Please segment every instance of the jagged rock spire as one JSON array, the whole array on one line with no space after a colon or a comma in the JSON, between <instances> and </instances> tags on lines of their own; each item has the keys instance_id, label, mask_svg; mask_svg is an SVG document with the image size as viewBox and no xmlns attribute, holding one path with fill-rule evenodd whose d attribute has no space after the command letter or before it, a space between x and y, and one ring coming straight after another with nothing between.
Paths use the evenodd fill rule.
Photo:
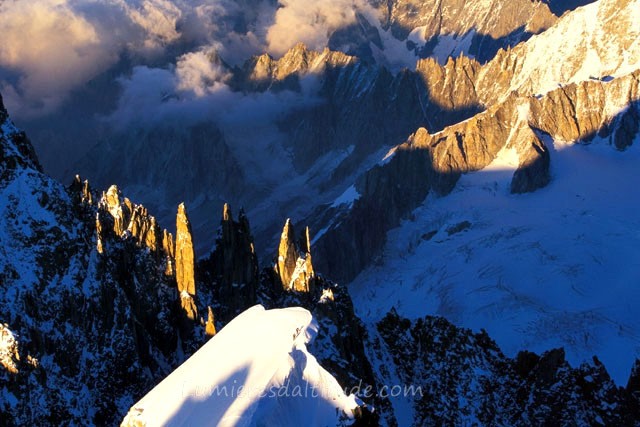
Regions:
<instances>
[{"instance_id":1,"label":"jagged rock spire","mask_svg":"<svg viewBox=\"0 0 640 427\"><path fill-rule=\"evenodd\" d=\"M207 307L208 311L207 319L205 327L205 335L207 339L208 339L216 335L217 332L215 326L215 320L213 312L211 307L209 306Z\"/></svg>"},{"instance_id":2,"label":"jagged rock spire","mask_svg":"<svg viewBox=\"0 0 640 427\"><path fill-rule=\"evenodd\" d=\"M215 291L220 301L224 303L225 307L221 313L223 317L232 316L256 303L256 289L258 282L258 263L255 251L249 222L242 209L239 214L238 221L234 220L231 208L225 203L223 207L221 221L215 248L211 256L204 264L207 270L205 274L209 274L217 286Z\"/></svg>"},{"instance_id":3,"label":"jagged rock spire","mask_svg":"<svg viewBox=\"0 0 640 427\"><path fill-rule=\"evenodd\" d=\"M91 189L88 180L82 181L81 176L76 174L72 183L69 189L71 193L76 200L82 204L92 205L93 199Z\"/></svg>"},{"instance_id":4,"label":"jagged rock spire","mask_svg":"<svg viewBox=\"0 0 640 427\"><path fill-rule=\"evenodd\" d=\"M162 245L163 251L166 258L166 262L165 275L170 276L175 275L175 247L174 242L173 235L165 229L163 230Z\"/></svg>"},{"instance_id":5,"label":"jagged rock spire","mask_svg":"<svg viewBox=\"0 0 640 427\"><path fill-rule=\"evenodd\" d=\"M295 241L295 235L293 227L289 218L285 222L278 249L278 255L276 267L276 271L278 274L285 289L290 289L290 284L293 272L295 270L298 253Z\"/></svg>"},{"instance_id":6,"label":"jagged rock spire","mask_svg":"<svg viewBox=\"0 0 640 427\"><path fill-rule=\"evenodd\" d=\"M125 210L121 204L119 190L116 185L111 185L107 191L108 192L103 192L101 203L102 207L110 213L114 221L113 230L117 236L121 236L126 229L125 224Z\"/></svg>"},{"instance_id":7,"label":"jagged rock spire","mask_svg":"<svg viewBox=\"0 0 640 427\"><path fill-rule=\"evenodd\" d=\"M137 240L140 245L148 248L155 252L158 248L160 237L160 233L159 228L154 217L150 215L145 207L141 205L136 205L131 208L132 210L131 217L127 229ZM124 202L128 202L127 198Z\"/></svg>"},{"instance_id":8,"label":"jagged rock spire","mask_svg":"<svg viewBox=\"0 0 640 427\"><path fill-rule=\"evenodd\" d=\"M173 251L167 251L158 225L156 220L143 205L134 204L130 199L121 197L120 191L116 185L112 185L107 191L103 193L98 205L99 209L97 226L99 238L112 230L115 235L119 237L132 236L136 241L137 245L149 248L153 253L158 253L162 245L167 255ZM87 181L82 182L77 175L70 188L80 202L91 205L92 201L91 192Z\"/></svg>"},{"instance_id":9,"label":"jagged rock spire","mask_svg":"<svg viewBox=\"0 0 640 427\"><path fill-rule=\"evenodd\" d=\"M222 219L223 223L227 223L228 222L233 221L232 214L228 203L224 203L223 208L223 212Z\"/></svg>"},{"instance_id":10,"label":"jagged rock spire","mask_svg":"<svg viewBox=\"0 0 640 427\"><path fill-rule=\"evenodd\" d=\"M101 220L100 213L101 212L97 212L96 215L96 248L99 254L103 254L104 252L104 233Z\"/></svg>"},{"instance_id":11,"label":"jagged rock spire","mask_svg":"<svg viewBox=\"0 0 640 427\"><path fill-rule=\"evenodd\" d=\"M276 261L275 270L280 279L282 285L285 290L292 290L300 292L308 292L310 279L314 276L314 274L311 258L309 230L307 226L298 243L296 242L294 229L290 219L287 219L282 232Z\"/></svg>"},{"instance_id":12,"label":"jagged rock spire","mask_svg":"<svg viewBox=\"0 0 640 427\"><path fill-rule=\"evenodd\" d=\"M189 221L184 203L181 203L178 208L176 219L175 265L177 287L180 294L181 307L189 319L195 321L197 317L197 310L194 299L196 294L195 279L195 266L194 268L195 254L192 239L192 235L191 226Z\"/></svg>"},{"instance_id":13,"label":"jagged rock spire","mask_svg":"<svg viewBox=\"0 0 640 427\"><path fill-rule=\"evenodd\" d=\"M176 234L175 251L176 273L176 279L179 292L186 292L191 295L196 295L194 272L194 262L195 256L192 238L191 226L189 221L184 203L180 203L176 218Z\"/></svg>"}]
</instances>

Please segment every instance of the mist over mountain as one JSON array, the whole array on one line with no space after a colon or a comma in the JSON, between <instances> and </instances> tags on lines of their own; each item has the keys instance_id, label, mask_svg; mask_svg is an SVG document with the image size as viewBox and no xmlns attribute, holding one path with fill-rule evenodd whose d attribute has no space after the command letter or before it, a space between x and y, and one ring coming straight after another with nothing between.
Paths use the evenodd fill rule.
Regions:
<instances>
[{"instance_id":1,"label":"mist over mountain","mask_svg":"<svg viewBox=\"0 0 640 427\"><path fill-rule=\"evenodd\" d=\"M638 174L640 135L640 3L636 0L559 1L501 0L221 0L0 0L0 270L0 418L9 425L240 425L640 425L640 325L635 308L640 302L640 238Z\"/></svg>"}]
</instances>

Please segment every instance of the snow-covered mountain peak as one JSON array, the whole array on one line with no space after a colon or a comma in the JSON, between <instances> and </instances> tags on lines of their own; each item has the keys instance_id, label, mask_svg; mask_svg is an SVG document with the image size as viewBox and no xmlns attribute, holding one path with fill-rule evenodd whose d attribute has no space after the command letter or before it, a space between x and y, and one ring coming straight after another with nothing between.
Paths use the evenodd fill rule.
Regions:
<instances>
[{"instance_id":1,"label":"snow-covered mountain peak","mask_svg":"<svg viewBox=\"0 0 640 427\"><path fill-rule=\"evenodd\" d=\"M147 426L172 425L201 425L242 426L265 425L296 426L305 425L311 420L318 426L334 426L341 420L352 419L359 402L353 395L347 396L334 378L318 364L314 356L309 353L306 346L316 335L318 326L309 311L299 308L266 310L258 304L239 315L198 351L131 408L122 425L133 426L142 423Z\"/></svg>"},{"instance_id":2,"label":"snow-covered mountain peak","mask_svg":"<svg viewBox=\"0 0 640 427\"><path fill-rule=\"evenodd\" d=\"M490 81L495 80L501 70L508 71L513 74L501 97L505 96L511 91L517 91L522 94L542 94L554 89L561 85L597 78L606 79L612 76L620 76L633 72L640 67L640 0L601 0L566 14L551 28L508 51L501 51L497 56L482 72L480 78L484 83L480 91L495 91Z\"/></svg>"}]
</instances>

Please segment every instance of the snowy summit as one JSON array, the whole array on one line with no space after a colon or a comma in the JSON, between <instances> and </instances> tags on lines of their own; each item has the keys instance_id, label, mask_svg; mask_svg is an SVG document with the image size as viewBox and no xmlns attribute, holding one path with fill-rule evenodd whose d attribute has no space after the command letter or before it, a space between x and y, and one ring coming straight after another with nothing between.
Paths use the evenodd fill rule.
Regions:
<instances>
[{"instance_id":1,"label":"snowy summit","mask_svg":"<svg viewBox=\"0 0 640 427\"><path fill-rule=\"evenodd\" d=\"M353 419L353 410L359 406L355 395L346 396L335 378L319 365L314 356L308 352L306 346L317 334L317 325L310 312L302 308L293 308L266 310L259 304L242 313L183 364L132 407L121 426L134 426L142 424L148 426L185 426L189 425L208 426L245 426L264 425L299 426L311 423L320 426L335 426L341 420Z\"/></svg>"}]
</instances>

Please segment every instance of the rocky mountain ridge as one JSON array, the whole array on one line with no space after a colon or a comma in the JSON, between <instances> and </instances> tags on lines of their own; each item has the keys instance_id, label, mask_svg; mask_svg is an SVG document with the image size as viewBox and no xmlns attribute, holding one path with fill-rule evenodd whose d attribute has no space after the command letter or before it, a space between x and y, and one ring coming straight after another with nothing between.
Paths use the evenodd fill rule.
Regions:
<instances>
[{"instance_id":1,"label":"rocky mountain ridge","mask_svg":"<svg viewBox=\"0 0 640 427\"><path fill-rule=\"evenodd\" d=\"M407 44L416 43L416 39L425 41L423 46L418 45L416 53L422 57L434 55L439 58L450 56L456 56L460 53L475 57L481 62L487 62L499 48L511 46L525 40L533 34L538 34L553 25L557 18L544 2L517 1L513 2L491 1L431 1L421 2L410 0L378 1L372 3L377 6L381 16L382 28L387 29L399 40L407 40Z\"/></svg>"},{"instance_id":2,"label":"rocky mountain ridge","mask_svg":"<svg viewBox=\"0 0 640 427\"><path fill-rule=\"evenodd\" d=\"M171 287L155 254L139 247L135 238L116 238L114 229L123 226L108 213L89 203L89 194L85 185L76 193L78 181L68 190L36 169L37 161L30 150L21 150L20 160L5 162L2 183L2 275L0 279L4 296L1 301L3 320L17 341L16 373L2 372L2 417L8 424L81 422L89 417L93 423L109 423L131 396L141 392L182 359L174 352L178 339L172 324ZM2 150L11 152L11 142L14 138L9 120L3 123ZM18 142L29 145L23 134ZM136 298L142 294L148 294L147 299Z\"/></svg>"},{"instance_id":3,"label":"rocky mountain ridge","mask_svg":"<svg viewBox=\"0 0 640 427\"><path fill-rule=\"evenodd\" d=\"M320 207L310 217L321 218L313 227L329 231L318 240L317 249L325 263L319 267L324 271L329 271L340 280L349 280L374 258L385 239L384 234L423 200L431 190L440 195L449 193L462 173L480 170L488 165L504 147L518 150L519 165L512 182L512 192L517 193L532 191L549 183L549 154L542 140L543 133L561 141L588 141L596 134L608 136L617 149L623 149L631 143L637 131L637 71L640 61L638 30L623 22L619 31L603 35L610 19L623 9L632 17L639 10L637 2L607 0L595 3L567 14L548 30L511 49L499 51L495 58L484 65L467 57L450 58L444 66L431 59L418 61L415 77L422 82L427 97L420 97L420 106L442 111L467 111L466 119L447 126L439 126L425 120L425 128L416 132L382 161L356 180L355 187L359 195L346 214L343 208L330 207L331 214L319 214ZM598 23L584 38L562 38L558 36L580 26L586 18ZM334 248L347 245L346 253L355 253L352 266L345 270L330 259L343 259L345 254L337 254ZM563 57L553 64L565 64L561 67L545 67L546 62L533 59L542 56L542 52ZM595 68L589 66L594 55L601 59ZM365 241L353 235L372 234ZM625 55L610 55L608 48ZM424 152L413 156L402 151ZM598 76L589 75L586 69L595 72ZM554 49L557 40L562 48ZM634 70L624 75L626 69Z\"/></svg>"},{"instance_id":4,"label":"rocky mountain ridge","mask_svg":"<svg viewBox=\"0 0 640 427\"><path fill-rule=\"evenodd\" d=\"M475 334L468 330L458 328L442 318L428 316L414 321L402 318L393 309L377 324L371 348L380 356L388 351L393 366L380 371L388 382L393 380L394 370L403 383L421 387L422 394L404 396L413 408L413 425L462 425L476 423L483 425L637 425L639 419L634 410L638 405L637 374L637 362L625 387L617 387L610 378L601 362L595 356L592 361L573 369L565 360L563 349L554 349L539 355L526 351L520 352L514 359L506 358L484 330ZM377 363L383 366L384 357Z\"/></svg>"}]
</instances>

